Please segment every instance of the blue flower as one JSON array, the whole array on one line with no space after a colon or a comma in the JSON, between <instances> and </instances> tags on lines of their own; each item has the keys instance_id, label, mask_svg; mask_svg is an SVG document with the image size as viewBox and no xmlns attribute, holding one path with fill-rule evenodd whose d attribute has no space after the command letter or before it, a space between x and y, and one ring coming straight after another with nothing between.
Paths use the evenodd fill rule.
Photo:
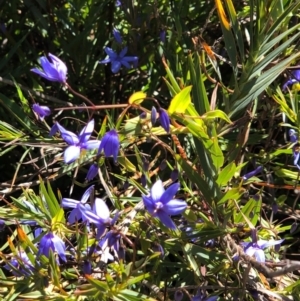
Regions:
<instances>
[{"instance_id":1,"label":"blue flower","mask_svg":"<svg viewBox=\"0 0 300 301\"><path fill-rule=\"evenodd\" d=\"M68 223L72 224L81 219L84 223L87 220L84 215L81 214L81 211L79 207L81 203L86 209L92 210L91 209L90 205L86 203L89 198L94 191L94 186L90 186L85 192L82 197L80 201L68 198L63 198L62 201L62 207L65 208L73 208L68 218Z\"/></svg>"},{"instance_id":2,"label":"blue flower","mask_svg":"<svg viewBox=\"0 0 300 301\"><path fill-rule=\"evenodd\" d=\"M49 107L45 106L41 106L38 104L33 104L32 108L35 113L37 114L41 121L42 119L43 121L44 117L51 115L51 111Z\"/></svg>"},{"instance_id":3,"label":"blue flower","mask_svg":"<svg viewBox=\"0 0 300 301\"><path fill-rule=\"evenodd\" d=\"M296 70L295 70L291 72L292 74L292 78L286 81L283 86L282 90L285 91L287 87L288 86L293 84L298 83L300 82L300 69Z\"/></svg>"},{"instance_id":4,"label":"blue flower","mask_svg":"<svg viewBox=\"0 0 300 301\"><path fill-rule=\"evenodd\" d=\"M45 255L48 259L49 257L50 249L53 253L57 252L59 256L62 260L66 262L65 247L65 245L61 238L51 232L50 232L45 235L44 235L40 241L38 255Z\"/></svg>"},{"instance_id":5,"label":"blue flower","mask_svg":"<svg viewBox=\"0 0 300 301\"><path fill-rule=\"evenodd\" d=\"M92 274L92 266L90 262L91 261L85 260L84 261L82 270L84 274L88 275Z\"/></svg>"},{"instance_id":6,"label":"blue flower","mask_svg":"<svg viewBox=\"0 0 300 301\"><path fill-rule=\"evenodd\" d=\"M100 142L99 140L95 140L89 141L91 135L94 129L94 120L91 120L82 130L78 136L72 132L67 130L62 126L58 123L56 123L57 127L61 134L61 135L65 142L67 142L70 146L66 148L65 152L64 153L64 162L68 164L74 161L78 158L79 158L81 150L84 149L90 150L99 148ZM51 128L51 133L55 132Z\"/></svg>"},{"instance_id":7,"label":"blue flower","mask_svg":"<svg viewBox=\"0 0 300 301\"><path fill-rule=\"evenodd\" d=\"M177 199L173 199L173 197L179 188L178 182L172 185L165 190L161 180L158 180L152 187L150 191L150 195L146 196L144 195L142 196L145 207L148 211L153 217L158 217L162 223L166 226L171 229L176 229L175 225L169 215L177 215L182 213L187 207L187 203L183 200Z\"/></svg>"},{"instance_id":8,"label":"blue flower","mask_svg":"<svg viewBox=\"0 0 300 301\"><path fill-rule=\"evenodd\" d=\"M206 297L205 293L204 295L199 289L196 296L195 294L195 296L190 299L193 301L216 301L218 298L218 296L214 296Z\"/></svg>"},{"instance_id":9,"label":"blue flower","mask_svg":"<svg viewBox=\"0 0 300 301\"><path fill-rule=\"evenodd\" d=\"M119 71L122 65L129 69L130 67L130 62L137 63L138 59L138 57L134 56L125 56L125 55L127 52L128 48L126 46L119 54L114 51L110 48L109 47L105 47L105 51L108 56L107 58L99 62L105 64L111 62L111 71L114 73L120 72Z\"/></svg>"},{"instance_id":10,"label":"blue flower","mask_svg":"<svg viewBox=\"0 0 300 301\"><path fill-rule=\"evenodd\" d=\"M184 296L182 291L180 290L176 290L174 296L174 300L176 301L180 301L183 299L183 295Z\"/></svg>"},{"instance_id":11,"label":"blue flower","mask_svg":"<svg viewBox=\"0 0 300 301\"><path fill-rule=\"evenodd\" d=\"M117 162L117 157L120 145L118 134L116 131L117 130L111 130L104 135L101 141L98 152L98 156L103 150L106 157L114 156L113 157L115 162Z\"/></svg>"},{"instance_id":12,"label":"blue flower","mask_svg":"<svg viewBox=\"0 0 300 301\"><path fill-rule=\"evenodd\" d=\"M119 7L121 5L121 1L117 0L116 0L115 5L117 7Z\"/></svg>"},{"instance_id":13,"label":"blue flower","mask_svg":"<svg viewBox=\"0 0 300 301\"><path fill-rule=\"evenodd\" d=\"M104 234L106 227L111 225L113 221L110 217L110 213L108 208L104 201L100 198L96 198L94 204L93 211L92 211L84 206L83 204L79 204L79 208L81 211L82 216L87 220L92 223L94 223L97 227L97 239L99 239Z\"/></svg>"},{"instance_id":14,"label":"blue flower","mask_svg":"<svg viewBox=\"0 0 300 301\"><path fill-rule=\"evenodd\" d=\"M265 255L263 249L267 248L268 247L280 244L285 240L283 238L282 240L278 240L270 241L263 240L248 242L243 242L241 243L243 247L245 253L250 256L254 256L258 262L265 262Z\"/></svg>"},{"instance_id":15,"label":"blue flower","mask_svg":"<svg viewBox=\"0 0 300 301\"><path fill-rule=\"evenodd\" d=\"M97 176L98 172L98 170L99 168L97 163L93 163L90 167L89 169L86 177L87 181L91 181L92 180Z\"/></svg>"},{"instance_id":16,"label":"blue flower","mask_svg":"<svg viewBox=\"0 0 300 301\"><path fill-rule=\"evenodd\" d=\"M162 126L168 134L170 131L170 119L167 112L163 109L161 107L159 110L159 117L161 126Z\"/></svg>"},{"instance_id":17,"label":"blue flower","mask_svg":"<svg viewBox=\"0 0 300 301\"><path fill-rule=\"evenodd\" d=\"M160 33L160 39L162 43L165 43L166 37L166 31L165 30L161 30Z\"/></svg>"},{"instance_id":18,"label":"blue flower","mask_svg":"<svg viewBox=\"0 0 300 301\"><path fill-rule=\"evenodd\" d=\"M151 120L152 126L154 126L156 122L157 118L157 111L155 107L153 106L151 110Z\"/></svg>"},{"instance_id":19,"label":"blue flower","mask_svg":"<svg viewBox=\"0 0 300 301\"><path fill-rule=\"evenodd\" d=\"M49 53L48 57L44 56L40 58L40 62L43 70L36 68L31 69L31 71L50 81L56 81L62 83L66 83L67 69L66 65L57 57Z\"/></svg>"},{"instance_id":20,"label":"blue flower","mask_svg":"<svg viewBox=\"0 0 300 301\"><path fill-rule=\"evenodd\" d=\"M257 168L250 172L246 174L242 177L245 181L261 172L263 169L263 167L262 166L258 166Z\"/></svg>"},{"instance_id":21,"label":"blue flower","mask_svg":"<svg viewBox=\"0 0 300 301\"><path fill-rule=\"evenodd\" d=\"M298 141L298 134L294 129L290 129L289 132L290 142L294 143Z\"/></svg>"},{"instance_id":22,"label":"blue flower","mask_svg":"<svg viewBox=\"0 0 300 301\"><path fill-rule=\"evenodd\" d=\"M121 235L119 232L110 230L107 234L106 232L105 236L99 241L99 245L102 251L103 249L104 253L106 252L107 255L109 259L113 260L114 257L111 254L110 257L107 253L109 253L109 251L112 251L114 253L115 257L119 257L120 243ZM109 248L108 249L108 250L105 249Z\"/></svg>"},{"instance_id":23,"label":"blue flower","mask_svg":"<svg viewBox=\"0 0 300 301\"><path fill-rule=\"evenodd\" d=\"M34 268L26 253L22 251L19 251L18 256L14 256L5 266L4 264L4 268L12 272L13 275L17 277L23 276L27 276L31 275L34 269Z\"/></svg>"},{"instance_id":24,"label":"blue flower","mask_svg":"<svg viewBox=\"0 0 300 301\"><path fill-rule=\"evenodd\" d=\"M50 137L54 136L59 130L58 127L57 123L58 125L57 121L56 123L54 123L50 130L49 135Z\"/></svg>"},{"instance_id":25,"label":"blue flower","mask_svg":"<svg viewBox=\"0 0 300 301\"><path fill-rule=\"evenodd\" d=\"M293 151L293 160L294 166L296 166L300 171L300 166L299 162L300 158L299 146L296 144L294 144L292 149ZM298 134L294 129L290 129L289 132L290 141L293 143L299 142L298 141Z\"/></svg>"},{"instance_id":26,"label":"blue flower","mask_svg":"<svg viewBox=\"0 0 300 301\"><path fill-rule=\"evenodd\" d=\"M122 44L122 38L120 32L115 28L113 28L113 35L117 43Z\"/></svg>"}]
</instances>

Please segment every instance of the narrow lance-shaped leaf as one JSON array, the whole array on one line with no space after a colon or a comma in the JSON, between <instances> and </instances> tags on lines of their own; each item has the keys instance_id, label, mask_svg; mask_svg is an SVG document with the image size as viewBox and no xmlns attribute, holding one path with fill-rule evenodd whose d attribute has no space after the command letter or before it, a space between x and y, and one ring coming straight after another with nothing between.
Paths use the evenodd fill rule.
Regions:
<instances>
[{"instance_id":1,"label":"narrow lance-shaped leaf","mask_svg":"<svg viewBox=\"0 0 300 301\"><path fill-rule=\"evenodd\" d=\"M171 101L170 105L168 109L168 113L171 115L174 113L184 113L191 102L190 91L191 93L192 86L187 86L189 87L186 87L177 94Z\"/></svg>"}]
</instances>

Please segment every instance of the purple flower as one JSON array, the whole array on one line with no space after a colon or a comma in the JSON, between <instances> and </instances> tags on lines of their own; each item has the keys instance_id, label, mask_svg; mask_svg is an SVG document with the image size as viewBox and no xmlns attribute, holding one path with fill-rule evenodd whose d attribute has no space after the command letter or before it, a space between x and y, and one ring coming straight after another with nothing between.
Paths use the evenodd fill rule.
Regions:
<instances>
[{"instance_id":1,"label":"purple flower","mask_svg":"<svg viewBox=\"0 0 300 301\"><path fill-rule=\"evenodd\" d=\"M295 232L296 231L298 227L298 223L296 222L294 222L291 226L290 232L291 234Z\"/></svg>"},{"instance_id":2,"label":"purple flower","mask_svg":"<svg viewBox=\"0 0 300 301\"><path fill-rule=\"evenodd\" d=\"M72 132L67 130L62 126L58 123L56 123L57 127L60 132L62 137L69 145L66 149L64 153L64 162L68 164L74 161L78 158L79 158L81 150L84 149L90 150L94 149L99 148L100 142L99 140L95 140L89 141L89 139L93 131L94 127L94 119L92 119L82 130L78 136ZM51 128L51 132L53 132L52 130Z\"/></svg>"},{"instance_id":3,"label":"purple flower","mask_svg":"<svg viewBox=\"0 0 300 301\"><path fill-rule=\"evenodd\" d=\"M286 90L287 86L297 83L299 83L300 81L300 69L292 71L292 78L286 81L283 86L282 89L284 91Z\"/></svg>"},{"instance_id":4,"label":"purple flower","mask_svg":"<svg viewBox=\"0 0 300 301\"><path fill-rule=\"evenodd\" d=\"M255 241L255 239L251 242L243 242L241 243L244 249L244 252L251 257L254 256L258 262L265 262L265 255L263 249L264 249L271 246L277 245L282 243L284 239L280 240L269 241L263 240Z\"/></svg>"},{"instance_id":5,"label":"purple flower","mask_svg":"<svg viewBox=\"0 0 300 301\"><path fill-rule=\"evenodd\" d=\"M51 113L51 111L49 107L45 106L41 106L38 104L33 104L32 108L35 113L37 114L40 119L40 120L44 120L44 117L49 116Z\"/></svg>"},{"instance_id":6,"label":"purple flower","mask_svg":"<svg viewBox=\"0 0 300 301\"><path fill-rule=\"evenodd\" d=\"M33 273L31 272L35 269L34 268L28 257L26 253L22 251L19 251L18 256L14 256L5 266L4 264L4 268L12 272L13 275L17 277L24 276L28 276Z\"/></svg>"},{"instance_id":7,"label":"purple flower","mask_svg":"<svg viewBox=\"0 0 300 301\"><path fill-rule=\"evenodd\" d=\"M105 251L106 248L108 248L108 251L112 251L117 258L118 256L120 247L120 243L121 235L119 232L110 230L99 242L99 247L100 245L101 249ZM108 256L112 259L113 259L113 256Z\"/></svg>"},{"instance_id":8,"label":"purple flower","mask_svg":"<svg viewBox=\"0 0 300 301\"><path fill-rule=\"evenodd\" d=\"M172 172L171 173L170 177L173 182L177 180L179 175L179 172L177 168L174 168Z\"/></svg>"},{"instance_id":9,"label":"purple flower","mask_svg":"<svg viewBox=\"0 0 300 301\"><path fill-rule=\"evenodd\" d=\"M54 136L58 131L59 131L58 126L57 124L59 123L54 123L53 126L52 126L50 131L49 134L50 137Z\"/></svg>"},{"instance_id":10,"label":"purple flower","mask_svg":"<svg viewBox=\"0 0 300 301\"><path fill-rule=\"evenodd\" d=\"M113 28L113 35L117 43L122 44L122 38L120 32L115 28Z\"/></svg>"},{"instance_id":11,"label":"purple flower","mask_svg":"<svg viewBox=\"0 0 300 301\"><path fill-rule=\"evenodd\" d=\"M118 134L116 131L117 130L111 130L104 135L101 141L98 152L98 156L103 150L106 157L114 156L113 157L115 162L117 162L117 157L120 145Z\"/></svg>"},{"instance_id":12,"label":"purple flower","mask_svg":"<svg viewBox=\"0 0 300 301\"><path fill-rule=\"evenodd\" d=\"M142 186L145 187L146 187L147 183L147 179L145 175L146 174L142 174L140 180Z\"/></svg>"},{"instance_id":13,"label":"purple flower","mask_svg":"<svg viewBox=\"0 0 300 301\"><path fill-rule=\"evenodd\" d=\"M90 186L85 192L82 197L80 201L68 198L63 198L62 201L62 207L65 208L73 208L68 218L68 223L72 224L81 219L82 219L84 223L87 219L81 213L80 207L79 209L80 204L84 206L87 210L91 210L90 204L86 204L86 203L89 198L94 191L94 186Z\"/></svg>"},{"instance_id":14,"label":"purple flower","mask_svg":"<svg viewBox=\"0 0 300 301\"><path fill-rule=\"evenodd\" d=\"M119 7L121 5L121 1L117 0L116 0L115 5L117 7Z\"/></svg>"},{"instance_id":15,"label":"purple flower","mask_svg":"<svg viewBox=\"0 0 300 301\"><path fill-rule=\"evenodd\" d=\"M252 177L256 175L262 171L263 169L263 167L262 166L258 166L257 168L250 172L246 174L242 177L244 179L242 180L247 180Z\"/></svg>"},{"instance_id":16,"label":"purple flower","mask_svg":"<svg viewBox=\"0 0 300 301\"><path fill-rule=\"evenodd\" d=\"M168 134L170 131L170 119L167 112L163 109L161 107L159 110L159 117L161 126L162 126Z\"/></svg>"},{"instance_id":17,"label":"purple flower","mask_svg":"<svg viewBox=\"0 0 300 301\"><path fill-rule=\"evenodd\" d=\"M199 289L197 295L196 295L190 299L193 301L216 301L218 298L218 296L214 296L206 297L205 293L204 295Z\"/></svg>"},{"instance_id":18,"label":"purple flower","mask_svg":"<svg viewBox=\"0 0 300 301\"><path fill-rule=\"evenodd\" d=\"M298 141L298 134L294 129L290 129L289 132L290 142L294 143Z\"/></svg>"},{"instance_id":19,"label":"purple flower","mask_svg":"<svg viewBox=\"0 0 300 301\"><path fill-rule=\"evenodd\" d=\"M87 181L91 181L92 180L97 176L98 172L98 165L97 163L93 163L90 167L89 169L86 177Z\"/></svg>"},{"instance_id":20,"label":"purple flower","mask_svg":"<svg viewBox=\"0 0 300 301\"><path fill-rule=\"evenodd\" d=\"M83 269L82 269L84 274L88 275L92 274L92 266L90 262L91 261L85 260L83 264Z\"/></svg>"},{"instance_id":21,"label":"purple flower","mask_svg":"<svg viewBox=\"0 0 300 301\"><path fill-rule=\"evenodd\" d=\"M97 227L97 239L99 239L104 233L107 226L111 225L113 221L110 217L110 213L108 208L106 204L102 199L96 197L94 205L93 210L94 211L92 211L84 206L83 204L79 204L79 208L81 211L82 216L84 216L86 220L87 220L92 223L94 223Z\"/></svg>"},{"instance_id":22,"label":"purple flower","mask_svg":"<svg viewBox=\"0 0 300 301\"><path fill-rule=\"evenodd\" d=\"M166 35L166 31L165 30L161 30L160 33L160 39L162 43L165 43Z\"/></svg>"},{"instance_id":23,"label":"purple flower","mask_svg":"<svg viewBox=\"0 0 300 301\"><path fill-rule=\"evenodd\" d=\"M293 150L294 165L300 170L299 160L300 158L299 148L294 147Z\"/></svg>"},{"instance_id":24,"label":"purple flower","mask_svg":"<svg viewBox=\"0 0 300 301\"><path fill-rule=\"evenodd\" d=\"M59 256L62 260L66 262L65 247L65 245L61 238L51 232L50 232L45 235L44 235L40 241L38 255L45 255L48 259L50 251L51 249L52 253L57 252Z\"/></svg>"},{"instance_id":25,"label":"purple flower","mask_svg":"<svg viewBox=\"0 0 300 301\"><path fill-rule=\"evenodd\" d=\"M174 296L174 300L176 301L180 301L183 299L183 295L184 296L182 291L180 290L176 290Z\"/></svg>"},{"instance_id":26,"label":"purple flower","mask_svg":"<svg viewBox=\"0 0 300 301\"><path fill-rule=\"evenodd\" d=\"M156 122L157 118L157 111L155 107L153 106L151 110L151 122L153 127Z\"/></svg>"},{"instance_id":27,"label":"purple flower","mask_svg":"<svg viewBox=\"0 0 300 301\"><path fill-rule=\"evenodd\" d=\"M158 217L162 223L166 226L171 229L177 229L174 223L170 217L170 215L177 215L182 213L186 208L187 204L184 200L176 199L172 199L175 194L179 188L179 184L177 183L173 184L165 190L161 180L158 180L152 187L150 191L150 195L146 196L144 195L142 196L145 207L153 217Z\"/></svg>"},{"instance_id":28,"label":"purple flower","mask_svg":"<svg viewBox=\"0 0 300 301\"><path fill-rule=\"evenodd\" d=\"M66 83L67 68L65 64L57 57L49 53L48 56L44 56L40 58L40 62L43 70L36 68L31 69L31 71L50 81L56 81L62 83Z\"/></svg>"},{"instance_id":29,"label":"purple flower","mask_svg":"<svg viewBox=\"0 0 300 301\"><path fill-rule=\"evenodd\" d=\"M4 229L6 225L5 221L2 219L0 219L0 231L4 230Z\"/></svg>"},{"instance_id":30,"label":"purple flower","mask_svg":"<svg viewBox=\"0 0 300 301\"><path fill-rule=\"evenodd\" d=\"M134 56L125 56L125 55L127 52L128 48L126 47L118 54L110 48L109 47L105 47L105 51L108 56L107 58L99 62L105 64L111 62L111 71L114 73L120 72L119 71L122 65L129 69L130 67L130 62L137 63L138 59L138 57Z\"/></svg>"}]
</instances>

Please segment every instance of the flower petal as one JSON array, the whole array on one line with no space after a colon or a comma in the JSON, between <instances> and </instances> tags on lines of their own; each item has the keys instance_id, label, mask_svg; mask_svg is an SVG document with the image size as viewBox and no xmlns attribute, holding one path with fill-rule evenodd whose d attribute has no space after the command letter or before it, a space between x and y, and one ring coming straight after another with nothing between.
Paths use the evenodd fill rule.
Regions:
<instances>
[{"instance_id":1,"label":"flower petal","mask_svg":"<svg viewBox=\"0 0 300 301\"><path fill-rule=\"evenodd\" d=\"M150 194L153 201L156 202L160 201L160 200L162 196L165 193L165 189L164 188L161 180L159 180L155 182L150 191Z\"/></svg>"},{"instance_id":2,"label":"flower petal","mask_svg":"<svg viewBox=\"0 0 300 301\"><path fill-rule=\"evenodd\" d=\"M253 256L257 249L257 248L251 246L249 247L245 250L245 252L246 254L251 257Z\"/></svg>"},{"instance_id":3,"label":"flower petal","mask_svg":"<svg viewBox=\"0 0 300 301\"><path fill-rule=\"evenodd\" d=\"M126 48L122 49L120 53L119 52L119 57L122 58L124 57L128 50L128 47L124 47Z\"/></svg>"},{"instance_id":4,"label":"flower petal","mask_svg":"<svg viewBox=\"0 0 300 301\"><path fill-rule=\"evenodd\" d=\"M59 81L63 83L67 82L66 81L67 69L67 67L64 62L57 57L49 53L48 55L51 59L53 63L58 74Z\"/></svg>"},{"instance_id":5,"label":"flower petal","mask_svg":"<svg viewBox=\"0 0 300 301\"><path fill-rule=\"evenodd\" d=\"M130 64L125 60L123 59L120 61L122 65L126 67L128 69L129 69L131 68Z\"/></svg>"},{"instance_id":6,"label":"flower petal","mask_svg":"<svg viewBox=\"0 0 300 301\"><path fill-rule=\"evenodd\" d=\"M155 209L155 205L151 197L145 196L143 195L142 197L144 204L145 207L148 212L152 215Z\"/></svg>"},{"instance_id":7,"label":"flower petal","mask_svg":"<svg viewBox=\"0 0 300 301\"><path fill-rule=\"evenodd\" d=\"M105 47L104 49L106 53L109 57L109 58L113 60L117 58L118 56L116 52L112 50L113 49L109 47Z\"/></svg>"},{"instance_id":8,"label":"flower petal","mask_svg":"<svg viewBox=\"0 0 300 301\"><path fill-rule=\"evenodd\" d=\"M79 139L77 135L72 132L67 130L62 126L58 123L56 123L58 130L59 130L64 141L68 143L70 145L77 145L79 143Z\"/></svg>"},{"instance_id":9,"label":"flower petal","mask_svg":"<svg viewBox=\"0 0 300 301\"><path fill-rule=\"evenodd\" d=\"M131 62L137 62L138 61L138 57L136 56L126 56L122 58L122 61Z\"/></svg>"},{"instance_id":10,"label":"flower petal","mask_svg":"<svg viewBox=\"0 0 300 301\"><path fill-rule=\"evenodd\" d=\"M265 255L263 250L259 249L257 249L254 254L255 257L258 262L263 262L264 264L265 260Z\"/></svg>"},{"instance_id":11,"label":"flower petal","mask_svg":"<svg viewBox=\"0 0 300 301\"><path fill-rule=\"evenodd\" d=\"M85 143L82 143L81 146L84 150L85 149L89 150L98 149L100 146L101 141L99 140L92 140Z\"/></svg>"},{"instance_id":12,"label":"flower petal","mask_svg":"<svg viewBox=\"0 0 300 301\"><path fill-rule=\"evenodd\" d=\"M79 202L79 201L74 199L68 198L63 198L61 202L61 206L64 208L76 208Z\"/></svg>"},{"instance_id":13,"label":"flower petal","mask_svg":"<svg viewBox=\"0 0 300 301\"><path fill-rule=\"evenodd\" d=\"M170 119L168 114L165 110L160 108L159 111L159 118L161 126L162 126L168 134L170 131Z\"/></svg>"},{"instance_id":14,"label":"flower petal","mask_svg":"<svg viewBox=\"0 0 300 301\"><path fill-rule=\"evenodd\" d=\"M111 64L111 71L114 73L118 73L121 67L121 62L119 61L112 61Z\"/></svg>"},{"instance_id":15,"label":"flower petal","mask_svg":"<svg viewBox=\"0 0 300 301\"><path fill-rule=\"evenodd\" d=\"M72 145L67 148L66 149L64 153L64 161L67 165L68 164L74 161L78 158L79 158L80 154L80 148L81 147Z\"/></svg>"},{"instance_id":16,"label":"flower petal","mask_svg":"<svg viewBox=\"0 0 300 301\"><path fill-rule=\"evenodd\" d=\"M74 208L76 209L73 209L70 213L68 217L68 221L70 224L74 224L75 222L80 220L82 218L81 213L81 212L78 208Z\"/></svg>"},{"instance_id":17,"label":"flower petal","mask_svg":"<svg viewBox=\"0 0 300 301\"><path fill-rule=\"evenodd\" d=\"M84 204L85 203L86 203L91 194L94 192L94 185L93 185L89 187L84 193L80 201L80 202Z\"/></svg>"},{"instance_id":18,"label":"flower petal","mask_svg":"<svg viewBox=\"0 0 300 301\"><path fill-rule=\"evenodd\" d=\"M39 118L42 120L43 120L45 116L49 116L51 113L51 111L49 107L45 106L41 106L37 104L33 104L32 108L35 113L38 114Z\"/></svg>"},{"instance_id":19,"label":"flower petal","mask_svg":"<svg viewBox=\"0 0 300 301\"><path fill-rule=\"evenodd\" d=\"M163 210L169 215L176 215L180 214L186 209L187 205L187 203L183 200L178 199L174 199L164 204Z\"/></svg>"},{"instance_id":20,"label":"flower petal","mask_svg":"<svg viewBox=\"0 0 300 301\"><path fill-rule=\"evenodd\" d=\"M67 260L66 261L65 250L65 245L63 241L56 235L54 235L53 240L54 247L58 254L61 259L66 262Z\"/></svg>"},{"instance_id":21,"label":"flower petal","mask_svg":"<svg viewBox=\"0 0 300 301\"><path fill-rule=\"evenodd\" d=\"M269 241L263 240L259 240L257 243L258 246L262 249L264 249L268 247L280 244L285 240L283 239L279 240Z\"/></svg>"},{"instance_id":22,"label":"flower petal","mask_svg":"<svg viewBox=\"0 0 300 301\"><path fill-rule=\"evenodd\" d=\"M163 204L167 204L171 199L172 201L172 199L179 189L180 186L179 183L175 183L173 184L167 188L167 189L163 194L160 199Z\"/></svg>"},{"instance_id":23,"label":"flower petal","mask_svg":"<svg viewBox=\"0 0 300 301\"><path fill-rule=\"evenodd\" d=\"M98 198L96 198L94 204L93 210L96 214L99 217L104 221L109 219L110 213L108 208L106 204L102 199Z\"/></svg>"},{"instance_id":24,"label":"flower petal","mask_svg":"<svg viewBox=\"0 0 300 301\"><path fill-rule=\"evenodd\" d=\"M164 225L169 228L175 230L176 228L176 226L172 220L169 215L168 215L164 212L162 210L158 210L157 215L157 216Z\"/></svg>"},{"instance_id":25,"label":"flower petal","mask_svg":"<svg viewBox=\"0 0 300 301\"><path fill-rule=\"evenodd\" d=\"M85 206L83 204L79 204L79 206L78 207L81 212L82 216L83 217L90 222L96 224L96 225L100 224L101 225L103 224L103 220L96 215L95 213L90 210Z\"/></svg>"},{"instance_id":26,"label":"flower petal","mask_svg":"<svg viewBox=\"0 0 300 301\"><path fill-rule=\"evenodd\" d=\"M47 75L47 74L44 73L41 69L37 68L33 68L32 70L31 68L31 71L46 79L50 81L54 81L52 77Z\"/></svg>"},{"instance_id":27,"label":"flower petal","mask_svg":"<svg viewBox=\"0 0 300 301\"><path fill-rule=\"evenodd\" d=\"M112 60L108 57L103 60L99 61L99 63L104 64L112 62L110 61Z\"/></svg>"},{"instance_id":28,"label":"flower petal","mask_svg":"<svg viewBox=\"0 0 300 301\"><path fill-rule=\"evenodd\" d=\"M94 129L94 125L95 123L93 118L82 130L79 135L79 141L80 145L82 143L86 143L89 139Z\"/></svg>"}]
</instances>

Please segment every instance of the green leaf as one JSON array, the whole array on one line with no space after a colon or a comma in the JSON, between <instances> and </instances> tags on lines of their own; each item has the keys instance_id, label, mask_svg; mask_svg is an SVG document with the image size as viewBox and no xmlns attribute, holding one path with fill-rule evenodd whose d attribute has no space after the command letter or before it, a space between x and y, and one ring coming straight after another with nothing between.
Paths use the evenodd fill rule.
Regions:
<instances>
[{"instance_id":1,"label":"green leaf","mask_svg":"<svg viewBox=\"0 0 300 301\"><path fill-rule=\"evenodd\" d=\"M229 164L224 168L223 169L219 175L216 181L216 183L220 186L227 185L227 184L231 179L234 175L237 170L235 163L236 162L232 162Z\"/></svg>"},{"instance_id":2,"label":"green leaf","mask_svg":"<svg viewBox=\"0 0 300 301\"><path fill-rule=\"evenodd\" d=\"M252 198L244 205L244 206L240 212L234 215L234 223L239 224L237 223L242 223L246 222L244 216L249 219L253 226L255 227L258 220L259 220L261 208L261 200L257 201Z\"/></svg>"},{"instance_id":3,"label":"green leaf","mask_svg":"<svg viewBox=\"0 0 300 301\"><path fill-rule=\"evenodd\" d=\"M215 110L213 111L209 111L205 113L205 114L201 116L204 119L214 119L219 118L224 120L229 123L232 123L230 119L229 118L226 113L220 110Z\"/></svg>"},{"instance_id":4,"label":"green leaf","mask_svg":"<svg viewBox=\"0 0 300 301\"><path fill-rule=\"evenodd\" d=\"M191 54L188 55L188 63L191 76L192 89L193 103L195 107L196 112L201 115L205 113L210 110L210 107L208 98L206 90L204 85L202 72L201 69L201 65L200 58L198 53L194 53L194 62Z\"/></svg>"},{"instance_id":5,"label":"green leaf","mask_svg":"<svg viewBox=\"0 0 300 301\"><path fill-rule=\"evenodd\" d=\"M231 199L238 200L243 195L245 191L238 187L234 187L226 192L223 196L218 202L218 205L222 205L223 204L227 201Z\"/></svg>"},{"instance_id":6,"label":"green leaf","mask_svg":"<svg viewBox=\"0 0 300 301\"><path fill-rule=\"evenodd\" d=\"M187 86L189 87L186 87L177 94L176 95L171 101L170 105L168 109L168 113L171 115L174 113L185 113L186 110L189 105L190 105L191 101L190 93L192 88L192 86Z\"/></svg>"}]
</instances>

